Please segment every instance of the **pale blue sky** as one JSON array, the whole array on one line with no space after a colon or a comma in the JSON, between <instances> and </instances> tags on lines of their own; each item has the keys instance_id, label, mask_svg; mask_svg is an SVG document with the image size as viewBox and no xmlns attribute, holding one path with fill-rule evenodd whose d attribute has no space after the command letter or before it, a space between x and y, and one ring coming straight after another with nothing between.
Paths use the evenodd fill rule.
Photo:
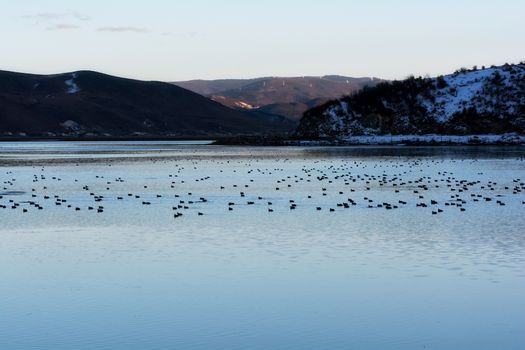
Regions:
<instances>
[{"instance_id":1,"label":"pale blue sky","mask_svg":"<svg viewBox=\"0 0 525 350\"><path fill-rule=\"evenodd\" d=\"M0 69L39 73L51 73L84 69L96 70L116 75L151 80L181 80L199 78L240 78L262 76L289 76L339 74L353 76L376 76L386 78L403 78L410 74L418 75L447 73L463 66L498 64L525 60L525 0L328 0L318 1L272 0L258 1L236 0L151 0L147 1L119 0L0 0Z\"/></svg>"}]
</instances>

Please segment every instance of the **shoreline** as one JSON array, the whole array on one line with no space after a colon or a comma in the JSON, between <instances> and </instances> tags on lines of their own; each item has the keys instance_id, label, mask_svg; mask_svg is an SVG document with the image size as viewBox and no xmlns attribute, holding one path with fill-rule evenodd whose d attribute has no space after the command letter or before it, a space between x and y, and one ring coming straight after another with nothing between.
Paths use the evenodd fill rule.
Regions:
<instances>
[{"instance_id":1,"label":"shoreline","mask_svg":"<svg viewBox=\"0 0 525 350\"><path fill-rule=\"evenodd\" d=\"M447 145L470 146L492 146L525 145L525 135L509 134L493 135L495 134L483 135L441 135L434 134L430 135L383 135L361 136L352 136L340 139L330 139L326 138L310 139L288 138L256 137L239 137L228 139L218 140L213 144L222 145L270 146L404 146L440 146Z\"/></svg>"},{"instance_id":2,"label":"shoreline","mask_svg":"<svg viewBox=\"0 0 525 350\"><path fill-rule=\"evenodd\" d=\"M235 136L168 136L92 136L85 137L77 136L65 136L61 137L51 136L26 136L0 137L0 142L67 142L134 142L171 141L176 142L195 141L201 142L206 141L211 145L234 146L328 146L418 146L444 146L448 145L467 146L507 146L512 145L516 146L525 145L525 135L511 134L447 135L429 134L431 135L387 135L351 136L339 139L320 138L314 139L298 138L272 135L262 136L245 135Z\"/></svg>"}]
</instances>

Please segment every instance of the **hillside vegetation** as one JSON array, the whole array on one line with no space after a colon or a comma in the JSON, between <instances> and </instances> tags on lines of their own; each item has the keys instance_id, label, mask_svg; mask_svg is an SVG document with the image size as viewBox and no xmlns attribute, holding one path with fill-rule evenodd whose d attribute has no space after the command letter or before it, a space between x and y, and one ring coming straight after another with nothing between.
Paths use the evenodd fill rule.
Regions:
<instances>
[{"instance_id":1,"label":"hillside vegetation","mask_svg":"<svg viewBox=\"0 0 525 350\"><path fill-rule=\"evenodd\" d=\"M372 135L412 135L439 134L458 135L481 134L525 133L525 63L469 70L462 69L450 75L433 78L411 77L402 81L383 82L373 87L367 87L356 93L309 110L304 115L296 132L299 137L312 138L347 139L353 136Z\"/></svg>"}]
</instances>

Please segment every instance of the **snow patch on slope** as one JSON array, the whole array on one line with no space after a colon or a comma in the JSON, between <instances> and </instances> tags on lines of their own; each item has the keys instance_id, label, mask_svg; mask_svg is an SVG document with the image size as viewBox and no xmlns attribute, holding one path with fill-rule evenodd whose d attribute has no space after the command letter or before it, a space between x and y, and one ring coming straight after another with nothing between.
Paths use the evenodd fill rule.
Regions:
<instances>
[{"instance_id":1,"label":"snow patch on slope","mask_svg":"<svg viewBox=\"0 0 525 350\"><path fill-rule=\"evenodd\" d=\"M452 75L446 76L444 79L449 86L448 91L447 88L437 90L442 93L436 97L435 105L439 106L438 112L435 115L437 122L444 123L451 119L454 114L459 112L477 96L482 92L486 79L495 73L495 69L488 69L483 71L479 71L462 74L456 76Z\"/></svg>"},{"instance_id":2,"label":"snow patch on slope","mask_svg":"<svg viewBox=\"0 0 525 350\"><path fill-rule=\"evenodd\" d=\"M509 87L511 78L510 72L500 67L474 71L462 72L446 76L442 79L446 82L447 87L435 89L432 94L436 100L432 101L421 99L422 105L426 107L428 112L432 114L438 123L446 123L456 114L461 112L467 108L475 108L480 112L493 112L490 107L490 101L482 101L486 98L485 89L488 84L499 75L502 79L502 86ZM489 103L479 103L481 102L489 102Z\"/></svg>"},{"instance_id":3,"label":"snow patch on slope","mask_svg":"<svg viewBox=\"0 0 525 350\"><path fill-rule=\"evenodd\" d=\"M77 73L72 73L71 75L71 79L65 81L65 86L66 84L67 88L66 92L69 94L75 94L81 91L79 87L75 82L75 80L77 77Z\"/></svg>"},{"instance_id":4,"label":"snow patch on slope","mask_svg":"<svg viewBox=\"0 0 525 350\"><path fill-rule=\"evenodd\" d=\"M323 137L336 133L340 133L343 129L344 131L345 124L343 120L344 115L348 114L348 105L345 101L340 101L339 103L331 107L327 110L325 114L328 118L328 123L324 123L327 127L326 130L323 130Z\"/></svg>"}]
</instances>

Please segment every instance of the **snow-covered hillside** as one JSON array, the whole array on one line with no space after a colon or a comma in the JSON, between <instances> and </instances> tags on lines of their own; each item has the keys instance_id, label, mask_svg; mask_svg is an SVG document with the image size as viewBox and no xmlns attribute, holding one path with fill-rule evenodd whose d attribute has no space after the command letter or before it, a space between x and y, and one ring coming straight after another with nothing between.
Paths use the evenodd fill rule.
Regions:
<instances>
[{"instance_id":1,"label":"snow-covered hillside","mask_svg":"<svg viewBox=\"0 0 525 350\"><path fill-rule=\"evenodd\" d=\"M367 88L356 94L307 111L301 121L297 134L302 137L329 138L343 140L359 135L400 135L445 134L452 135L517 133L525 135L525 63L483 69L461 70L451 75L432 78L410 78L406 80L384 83L372 88Z\"/></svg>"}]
</instances>

